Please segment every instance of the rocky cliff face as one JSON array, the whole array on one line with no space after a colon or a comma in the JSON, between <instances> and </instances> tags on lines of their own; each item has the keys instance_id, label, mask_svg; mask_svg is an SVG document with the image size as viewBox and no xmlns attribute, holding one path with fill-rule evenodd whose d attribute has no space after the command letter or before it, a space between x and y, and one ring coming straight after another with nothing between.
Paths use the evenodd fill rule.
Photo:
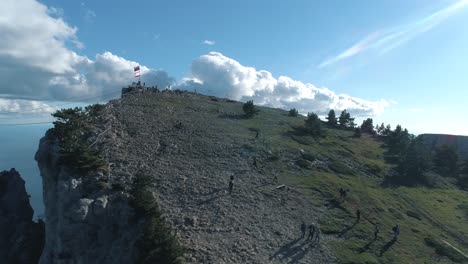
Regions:
<instances>
[{"instance_id":1,"label":"rocky cliff face","mask_svg":"<svg viewBox=\"0 0 468 264\"><path fill-rule=\"evenodd\" d=\"M134 211L129 204L131 183L139 173L153 178L151 186L161 209L164 222L169 225L185 249L186 263L330 263L335 261L324 239L319 243L308 242L299 238L301 222L316 223L321 211L298 190L278 187L274 179L280 169L265 162L272 157L271 149L263 147L260 140L254 139L255 133L235 122L239 116L228 112L221 112L217 99L185 92L146 92L128 95L122 99L110 102L102 112L100 121L95 124L88 143L99 150L108 165L108 172L91 172L81 176L59 162L59 153L56 141L49 135L42 139L36 157L43 177L44 199L46 210L46 244L40 263L134 263L139 253L137 242L142 236L142 223L133 219ZM301 170L293 161L302 155L299 149L292 150L281 154L285 159L284 164L296 170ZM237 111L242 108L242 104L222 101L226 105ZM231 175L235 179L232 194L227 190ZM257 169L252 162L255 155L261 165Z\"/></svg>"},{"instance_id":2,"label":"rocky cliff face","mask_svg":"<svg viewBox=\"0 0 468 264\"><path fill-rule=\"evenodd\" d=\"M56 140L49 133L42 139L35 157L38 163L43 180L43 194L46 212L46 243L39 263L46 264L59 263L63 264L98 263L135 263L136 253L135 243L138 238L140 223L132 221L133 212L128 203L129 194L121 190L112 190L108 180L109 176L102 173L93 171L85 173L78 173L74 168L70 168L60 162L60 154ZM106 123L101 126L96 126L94 135L98 135L100 127L105 127Z\"/></svg>"},{"instance_id":3,"label":"rocky cliff face","mask_svg":"<svg viewBox=\"0 0 468 264\"><path fill-rule=\"evenodd\" d=\"M9 171L0 172L0 263L30 264L37 263L42 250L44 237L44 226L42 222L36 223L32 222L33 214L33 210L29 203L29 197L25 189L24 181L14 168Z\"/></svg>"}]
</instances>

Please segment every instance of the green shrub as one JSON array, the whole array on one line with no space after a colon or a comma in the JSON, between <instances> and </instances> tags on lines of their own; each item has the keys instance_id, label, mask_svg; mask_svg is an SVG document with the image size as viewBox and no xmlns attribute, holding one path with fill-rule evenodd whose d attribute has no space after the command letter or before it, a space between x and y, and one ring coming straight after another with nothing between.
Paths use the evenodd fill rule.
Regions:
<instances>
[{"instance_id":1,"label":"green shrub","mask_svg":"<svg viewBox=\"0 0 468 264\"><path fill-rule=\"evenodd\" d=\"M322 134L321 122L318 116L314 113L309 113L306 120L303 122L305 122L304 127L308 134L315 136L318 136Z\"/></svg>"},{"instance_id":2,"label":"green shrub","mask_svg":"<svg viewBox=\"0 0 468 264\"><path fill-rule=\"evenodd\" d=\"M243 110L247 118L251 118L252 117L259 112L258 108L257 110L252 100L248 100L243 106Z\"/></svg>"},{"instance_id":3,"label":"green shrub","mask_svg":"<svg viewBox=\"0 0 468 264\"><path fill-rule=\"evenodd\" d=\"M126 187L123 183L117 182L113 183L112 184L112 190L117 191L123 191L127 188Z\"/></svg>"},{"instance_id":4,"label":"green shrub","mask_svg":"<svg viewBox=\"0 0 468 264\"><path fill-rule=\"evenodd\" d=\"M297 117L298 115L298 110L294 108L293 108L289 110L288 115L292 117Z\"/></svg>"},{"instance_id":5,"label":"green shrub","mask_svg":"<svg viewBox=\"0 0 468 264\"><path fill-rule=\"evenodd\" d=\"M291 138L295 141L301 144L306 145L313 145L317 143L315 139L311 136L303 136L291 135Z\"/></svg>"},{"instance_id":6,"label":"green shrub","mask_svg":"<svg viewBox=\"0 0 468 264\"><path fill-rule=\"evenodd\" d=\"M303 159L307 160L312 162L316 160L314 159L316 159L314 155L309 153L303 153L302 155Z\"/></svg>"},{"instance_id":7,"label":"green shrub","mask_svg":"<svg viewBox=\"0 0 468 264\"><path fill-rule=\"evenodd\" d=\"M295 162L302 168L308 169L310 166L311 165L309 161L302 159L300 159Z\"/></svg>"},{"instance_id":8,"label":"green shrub","mask_svg":"<svg viewBox=\"0 0 468 264\"><path fill-rule=\"evenodd\" d=\"M57 120L53 122L54 126L48 135L58 140L61 155L59 162L80 173L86 173L87 171L99 169L105 169L106 165L99 152L89 146L89 142L87 140L91 132L92 125L99 116L104 107L105 106L97 104L85 107L84 109L79 107L59 110L52 114Z\"/></svg>"},{"instance_id":9,"label":"green shrub","mask_svg":"<svg viewBox=\"0 0 468 264\"><path fill-rule=\"evenodd\" d=\"M147 264L158 263L163 263L176 264L183 263L183 249L169 228L164 222L156 200L150 188L153 179L149 176L139 174L135 179L131 191L132 198L130 202L131 206L134 208L136 217L139 218L144 218L145 222L143 229L143 236L138 240L137 245L139 250L139 254L137 263Z\"/></svg>"},{"instance_id":10,"label":"green shrub","mask_svg":"<svg viewBox=\"0 0 468 264\"><path fill-rule=\"evenodd\" d=\"M354 175L354 171L346 165L341 162L337 161L333 161L328 165L330 169L337 173L343 174Z\"/></svg>"},{"instance_id":11,"label":"green shrub","mask_svg":"<svg viewBox=\"0 0 468 264\"><path fill-rule=\"evenodd\" d=\"M355 128L354 132L353 137L357 138L361 138L362 135L361 128Z\"/></svg>"}]
</instances>

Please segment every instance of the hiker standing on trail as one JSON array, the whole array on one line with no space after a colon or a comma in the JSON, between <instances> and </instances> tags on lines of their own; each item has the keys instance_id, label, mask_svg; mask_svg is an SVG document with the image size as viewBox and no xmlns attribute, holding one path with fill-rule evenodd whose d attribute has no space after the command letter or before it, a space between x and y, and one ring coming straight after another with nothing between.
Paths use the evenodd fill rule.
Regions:
<instances>
[{"instance_id":1,"label":"hiker standing on trail","mask_svg":"<svg viewBox=\"0 0 468 264\"><path fill-rule=\"evenodd\" d=\"M380 232L379 228L377 224L375 224L374 227L374 240L377 240L378 236L379 231Z\"/></svg>"},{"instance_id":2,"label":"hiker standing on trail","mask_svg":"<svg viewBox=\"0 0 468 264\"><path fill-rule=\"evenodd\" d=\"M317 227L315 239L314 238L313 243L319 243L320 241L320 229Z\"/></svg>"},{"instance_id":3,"label":"hiker standing on trail","mask_svg":"<svg viewBox=\"0 0 468 264\"><path fill-rule=\"evenodd\" d=\"M306 225L304 221L302 221L301 228L302 235L301 238L304 238L305 236L306 229Z\"/></svg>"},{"instance_id":4,"label":"hiker standing on trail","mask_svg":"<svg viewBox=\"0 0 468 264\"><path fill-rule=\"evenodd\" d=\"M361 212L358 208L356 211L356 222L359 222L360 221L361 213Z\"/></svg>"},{"instance_id":5,"label":"hiker standing on trail","mask_svg":"<svg viewBox=\"0 0 468 264\"><path fill-rule=\"evenodd\" d=\"M397 225L392 228L392 229L394 232L394 234L393 241L397 241L398 237L400 233L400 230L398 224Z\"/></svg>"},{"instance_id":6,"label":"hiker standing on trail","mask_svg":"<svg viewBox=\"0 0 468 264\"><path fill-rule=\"evenodd\" d=\"M308 234L307 240L309 240L313 239L313 237L315 233L315 227L312 223L309 227L309 236Z\"/></svg>"},{"instance_id":7,"label":"hiker standing on trail","mask_svg":"<svg viewBox=\"0 0 468 264\"><path fill-rule=\"evenodd\" d=\"M233 180L230 180L229 185L229 193L231 194L232 193L233 185Z\"/></svg>"}]
</instances>

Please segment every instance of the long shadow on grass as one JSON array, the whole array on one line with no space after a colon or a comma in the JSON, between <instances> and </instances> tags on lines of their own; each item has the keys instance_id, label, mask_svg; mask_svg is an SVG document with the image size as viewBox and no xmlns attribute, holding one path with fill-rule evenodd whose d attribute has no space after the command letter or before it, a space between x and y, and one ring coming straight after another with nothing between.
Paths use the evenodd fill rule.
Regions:
<instances>
[{"instance_id":1,"label":"long shadow on grass","mask_svg":"<svg viewBox=\"0 0 468 264\"><path fill-rule=\"evenodd\" d=\"M368 249L369 251L369 249L376 240L377 239L374 239L370 241L363 247L358 250L359 254L361 254L367 251Z\"/></svg>"},{"instance_id":2,"label":"long shadow on grass","mask_svg":"<svg viewBox=\"0 0 468 264\"><path fill-rule=\"evenodd\" d=\"M299 245L297 250L295 250L294 254L282 257L282 259L286 259L288 257L292 257L292 259L287 263L292 264L300 263L298 262L303 259L308 252L313 248L318 245L318 241L317 243L315 242L310 243L308 246L305 247L303 246L309 242L305 241Z\"/></svg>"},{"instance_id":3,"label":"long shadow on grass","mask_svg":"<svg viewBox=\"0 0 468 264\"><path fill-rule=\"evenodd\" d=\"M340 231L338 237L342 237L347 233L350 231L357 225L358 221L355 221L352 225L347 227Z\"/></svg>"},{"instance_id":4,"label":"long shadow on grass","mask_svg":"<svg viewBox=\"0 0 468 264\"><path fill-rule=\"evenodd\" d=\"M379 255L381 256L393 246L396 242L395 238L394 240L393 238L392 240L386 243L382 248Z\"/></svg>"},{"instance_id":5,"label":"long shadow on grass","mask_svg":"<svg viewBox=\"0 0 468 264\"><path fill-rule=\"evenodd\" d=\"M219 118L230 119L239 120L243 119L247 119L245 115L243 114L237 114L226 113L218 115Z\"/></svg>"},{"instance_id":6,"label":"long shadow on grass","mask_svg":"<svg viewBox=\"0 0 468 264\"><path fill-rule=\"evenodd\" d=\"M305 240L300 243L299 242L302 238L298 238L284 245L270 257L270 261L271 260L281 255L280 259L283 261L289 258L291 258L291 259L288 263L292 264L297 263L302 259L303 259L306 254L313 248L317 245L318 245L318 240L314 241L311 241Z\"/></svg>"},{"instance_id":7,"label":"long shadow on grass","mask_svg":"<svg viewBox=\"0 0 468 264\"><path fill-rule=\"evenodd\" d=\"M297 238L280 247L270 258L271 261L273 259L280 255L289 254L289 252L294 251L297 249L297 246L293 246L296 245L301 239L302 238Z\"/></svg>"},{"instance_id":8,"label":"long shadow on grass","mask_svg":"<svg viewBox=\"0 0 468 264\"><path fill-rule=\"evenodd\" d=\"M336 208L341 209L343 211L347 212L347 210L346 208L342 206L342 201L338 200L333 198L334 199L329 199L327 204L326 202L325 206L330 210Z\"/></svg>"}]
</instances>

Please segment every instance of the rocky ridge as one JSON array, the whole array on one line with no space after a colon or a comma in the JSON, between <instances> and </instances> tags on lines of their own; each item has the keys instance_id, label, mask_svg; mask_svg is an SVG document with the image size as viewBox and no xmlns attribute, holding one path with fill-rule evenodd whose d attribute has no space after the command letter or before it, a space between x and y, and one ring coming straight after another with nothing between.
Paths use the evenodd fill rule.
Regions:
<instances>
[{"instance_id":1,"label":"rocky ridge","mask_svg":"<svg viewBox=\"0 0 468 264\"><path fill-rule=\"evenodd\" d=\"M186 250L185 257L187 263L333 263L335 258L326 244L327 237L323 236L319 243L312 243L300 238L300 222L316 223L321 214L321 208L315 205L299 190L287 187L277 188L276 178L278 171L266 162L262 162L257 168L253 164L254 157L260 161L268 160L272 155L271 150L254 137L256 133L238 125L239 114L223 110L219 101L241 109L242 104L187 92L146 92L131 94L107 104L89 139L89 144L100 150L109 167L107 172L91 172L86 175L78 175L58 161L59 155L56 142L47 137L43 138L36 156L43 179L47 221L46 226L46 245L40 263L133 263L139 253L136 244L141 234L141 222L135 222L132 216L134 212L128 202L131 183L138 173L150 176L154 179L153 189L164 217ZM280 155L284 162L299 170L294 161L303 154L297 149L292 149ZM234 176L234 187L232 193L228 193L228 184L230 176Z\"/></svg>"}]
</instances>

